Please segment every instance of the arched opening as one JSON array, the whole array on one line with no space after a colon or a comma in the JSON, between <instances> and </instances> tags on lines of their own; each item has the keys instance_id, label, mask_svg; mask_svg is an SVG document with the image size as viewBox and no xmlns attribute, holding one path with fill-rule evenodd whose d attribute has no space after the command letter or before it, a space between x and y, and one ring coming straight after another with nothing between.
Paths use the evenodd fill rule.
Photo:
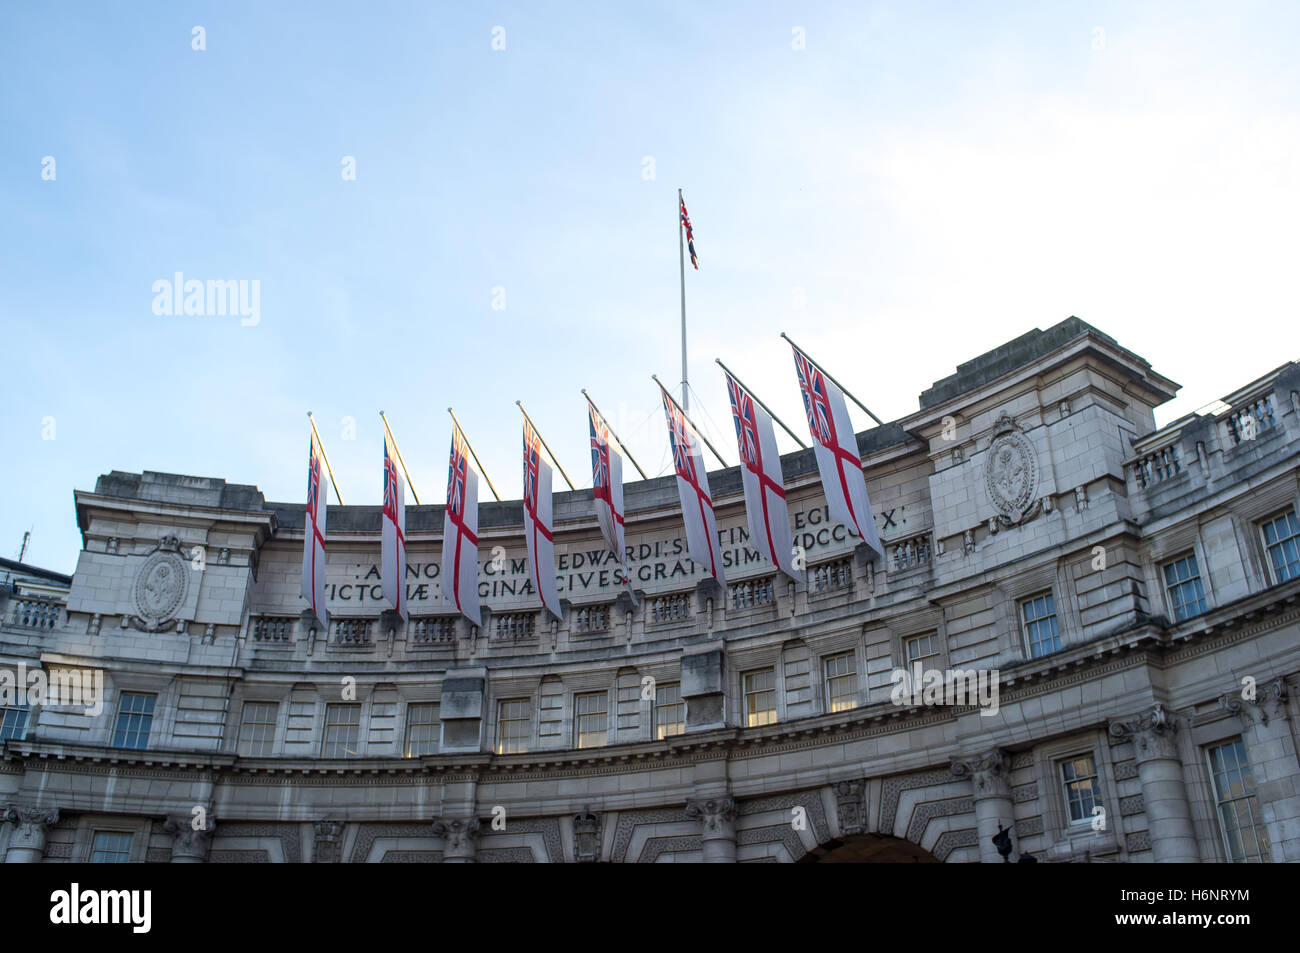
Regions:
<instances>
[{"instance_id":1,"label":"arched opening","mask_svg":"<svg viewBox=\"0 0 1300 953\"><path fill-rule=\"evenodd\" d=\"M848 836L842 839L832 840L811 851L797 862L805 863L939 863L938 859L928 851L907 840L889 835L871 833Z\"/></svg>"}]
</instances>

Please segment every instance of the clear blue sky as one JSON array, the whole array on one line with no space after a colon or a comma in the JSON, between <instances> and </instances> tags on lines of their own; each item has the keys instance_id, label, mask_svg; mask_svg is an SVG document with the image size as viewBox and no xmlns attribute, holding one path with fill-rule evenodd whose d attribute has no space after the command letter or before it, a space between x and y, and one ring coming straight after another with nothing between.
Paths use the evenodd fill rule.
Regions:
<instances>
[{"instance_id":1,"label":"clear blue sky","mask_svg":"<svg viewBox=\"0 0 1300 953\"><path fill-rule=\"evenodd\" d=\"M590 485L582 385L589 389L653 475L666 467L664 427L650 373L679 378L676 188L685 188L702 268L687 273L692 382L730 461L735 459L724 387L712 359L720 355L792 425L800 425L798 392L781 329L791 333L886 420L915 411L917 394L963 359L1075 313L1145 356L1186 390L1159 418L1168 421L1299 355L1294 274L1300 250L1296 4L614 4L242 3L30 4L0 3L0 304L5 356L0 398L0 554L15 557L23 530L34 530L27 561L71 572L79 547L72 493L111 469L184 472L258 485L271 500L301 500L311 408L349 504L380 500L381 409L387 411L424 501L443 501L451 404L504 497L520 495L519 398L579 485ZM258 280L261 318L154 315L152 283L181 271L188 278ZM343 156L355 156L356 181L342 179ZM204 27L206 50L191 49L194 26ZM55 179L42 179L43 157L54 157ZM356 418L356 439L344 440L344 417Z\"/></svg>"}]
</instances>

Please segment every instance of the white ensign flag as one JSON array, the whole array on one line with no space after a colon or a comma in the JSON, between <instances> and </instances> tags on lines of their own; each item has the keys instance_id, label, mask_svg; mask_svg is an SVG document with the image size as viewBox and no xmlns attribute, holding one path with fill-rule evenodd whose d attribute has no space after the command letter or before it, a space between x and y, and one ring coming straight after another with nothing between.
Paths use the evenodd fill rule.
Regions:
<instances>
[{"instance_id":1,"label":"white ensign flag","mask_svg":"<svg viewBox=\"0 0 1300 953\"><path fill-rule=\"evenodd\" d=\"M812 437L821 480L831 516L846 526L883 557L883 552L868 495L856 440L843 394L798 348L792 345L797 372Z\"/></svg>"},{"instance_id":2,"label":"white ensign flag","mask_svg":"<svg viewBox=\"0 0 1300 953\"><path fill-rule=\"evenodd\" d=\"M453 426L446 505L445 509L440 583L444 598L475 625L481 625L481 614L478 598L477 575L478 566L477 489L477 474L469 464L467 446L458 428Z\"/></svg>"},{"instance_id":3,"label":"white ensign flag","mask_svg":"<svg viewBox=\"0 0 1300 953\"><path fill-rule=\"evenodd\" d=\"M384 483L381 525L381 577L383 594L403 621L407 620L406 591L404 579L406 556L404 485L398 474L396 451L389 436L385 433L384 450Z\"/></svg>"},{"instance_id":4,"label":"white ensign flag","mask_svg":"<svg viewBox=\"0 0 1300 953\"><path fill-rule=\"evenodd\" d=\"M712 575L724 587L725 581L712 502L701 451L702 442L666 390L660 385L669 431L688 546L692 559Z\"/></svg>"},{"instance_id":5,"label":"white ensign flag","mask_svg":"<svg viewBox=\"0 0 1300 953\"><path fill-rule=\"evenodd\" d=\"M552 468L543 458L539 435L526 419L523 434L524 527L533 584L539 595L545 608L558 618L562 618L556 582L553 533Z\"/></svg>"},{"instance_id":6,"label":"white ensign flag","mask_svg":"<svg viewBox=\"0 0 1300 953\"><path fill-rule=\"evenodd\" d=\"M310 604L312 611L323 627L328 629L328 614L325 605L326 550L325 545L327 511L326 500L327 490L322 480L325 473L324 454L313 429L310 443L307 500L305 507L304 544L301 594Z\"/></svg>"},{"instance_id":7,"label":"white ensign flag","mask_svg":"<svg viewBox=\"0 0 1300 953\"><path fill-rule=\"evenodd\" d=\"M730 373L724 370L736 429L751 546L792 578L798 579L793 566L793 546L780 459L776 444L772 418Z\"/></svg>"}]
</instances>

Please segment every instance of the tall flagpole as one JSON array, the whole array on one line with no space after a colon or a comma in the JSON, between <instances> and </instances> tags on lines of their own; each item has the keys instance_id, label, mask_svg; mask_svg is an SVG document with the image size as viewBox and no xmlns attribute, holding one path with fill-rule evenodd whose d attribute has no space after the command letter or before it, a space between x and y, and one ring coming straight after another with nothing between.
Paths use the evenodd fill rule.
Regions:
<instances>
[{"instance_id":1,"label":"tall flagpole","mask_svg":"<svg viewBox=\"0 0 1300 953\"><path fill-rule=\"evenodd\" d=\"M324 450L323 443L315 426L312 412L308 411L308 416L312 431L317 443L321 450L321 455L325 462L328 473L340 505L344 505L343 499L340 492L335 479L326 453Z\"/></svg>"},{"instance_id":2,"label":"tall flagpole","mask_svg":"<svg viewBox=\"0 0 1300 953\"><path fill-rule=\"evenodd\" d=\"M681 353L682 375L682 406L684 411L689 410L687 355L686 309L684 267L684 224L682 220L682 211L684 200L680 187L678 191L679 203L677 211L679 230L679 261L681 285Z\"/></svg>"},{"instance_id":3,"label":"tall flagpole","mask_svg":"<svg viewBox=\"0 0 1300 953\"><path fill-rule=\"evenodd\" d=\"M544 449L561 474L571 490L576 490L576 489L540 433L540 432L523 407L521 401L516 400L516 403L524 417L538 437L538 439Z\"/></svg>"},{"instance_id":4,"label":"tall flagpole","mask_svg":"<svg viewBox=\"0 0 1300 953\"><path fill-rule=\"evenodd\" d=\"M623 453L633 464L643 479L649 479L646 473L632 456L616 433L594 403L584 388L581 392L587 400L591 408L595 412Z\"/></svg>"},{"instance_id":5,"label":"tall flagpole","mask_svg":"<svg viewBox=\"0 0 1300 953\"><path fill-rule=\"evenodd\" d=\"M392 441L394 450L398 461L401 467L413 494L416 504L420 505L418 494L411 479L401 454L400 449L388 423L384 412L380 411L381 420L383 421L388 437Z\"/></svg>"},{"instance_id":6,"label":"tall flagpole","mask_svg":"<svg viewBox=\"0 0 1300 953\"><path fill-rule=\"evenodd\" d=\"M460 425L451 407L447 408L456 429L460 434L475 463L478 467L494 496L497 502L502 501L500 497L478 458L463 429Z\"/></svg>"}]
</instances>

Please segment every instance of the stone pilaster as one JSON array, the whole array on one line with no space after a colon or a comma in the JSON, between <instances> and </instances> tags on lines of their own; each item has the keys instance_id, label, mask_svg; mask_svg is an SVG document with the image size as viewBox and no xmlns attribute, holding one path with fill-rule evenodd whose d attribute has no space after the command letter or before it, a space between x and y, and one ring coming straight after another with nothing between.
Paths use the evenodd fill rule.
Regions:
<instances>
[{"instance_id":1,"label":"stone pilaster","mask_svg":"<svg viewBox=\"0 0 1300 953\"><path fill-rule=\"evenodd\" d=\"M1004 862L992 841L1001 828L1014 829L1013 798L1009 779L1010 757L998 747L977 756L968 758L952 758L949 769L957 778L968 778L972 780L980 858L982 863L999 863Z\"/></svg>"},{"instance_id":2,"label":"stone pilaster","mask_svg":"<svg viewBox=\"0 0 1300 953\"><path fill-rule=\"evenodd\" d=\"M476 817L468 818L439 818L433 822L433 832L444 839L443 863L475 863L476 859L480 827L480 820Z\"/></svg>"},{"instance_id":3,"label":"stone pilaster","mask_svg":"<svg viewBox=\"0 0 1300 953\"><path fill-rule=\"evenodd\" d=\"M341 861L344 826L343 822L328 820L323 820L313 823L314 830L313 863L337 863Z\"/></svg>"},{"instance_id":4,"label":"stone pilaster","mask_svg":"<svg viewBox=\"0 0 1300 953\"><path fill-rule=\"evenodd\" d=\"M695 799L688 801L685 810L688 817L701 821L701 845L704 863L736 863L736 836L735 823L738 811L734 798L725 796L707 799Z\"/></svg>"},{"instance_id":5,"label":"stone pilaster","mask_svg":"<svg viewBox=\"0 0 1300 953\"><path fill-rule=\"evenodd\" d=\"M1177 750L1178 720L1157 703L1137 716L1109 724L1109 733L1114 738L1132 741L1143 798L1154 861L1159 863L1200 862L1199 852L1183 777L1183 766Z\"/></svg>"},{"instance_id":6,"label":"stone pilaster","mask_svg":"<svg viewBox=\"0 0 1300 953\"><path fill-rule=\"evenodd\" d=\"M1243 730L1242 735L1255 785L1256 795L1269 840L1270 858L1273 862L1300 862L1300 767L1288 709L1288 689L1283 679L1278 678L1255 687L1252 698L1245 698L1240 691L1226 694L1219 699L1224 708L1239 716Z\"/></svg>"},{"instance_id":7,"label":"stone pilaster","mask_svg":"<svg viewBox=\"0 0 1300 953\"><path fill-rule=\"evenodd\" d=\"M163 824L164 831L173 835L170 863L206 863L215 824L210 817L206 819L205 826L196 829L190 816L169 817Z\"/></svg>"},{"instance_id":8,"label":"stone pilaster","mask_svg":"<svg viewBox=\"0 0 1300 953\"><path fill-rule=\"evenodd\" d=\"M5 856L5 863L38 863L42 861L49 826L57 822L59 818L59 808L36 808L17 805L6 807L2 819L15 825L15 830L11 836Z\"/></svg>"}]
</instances>

